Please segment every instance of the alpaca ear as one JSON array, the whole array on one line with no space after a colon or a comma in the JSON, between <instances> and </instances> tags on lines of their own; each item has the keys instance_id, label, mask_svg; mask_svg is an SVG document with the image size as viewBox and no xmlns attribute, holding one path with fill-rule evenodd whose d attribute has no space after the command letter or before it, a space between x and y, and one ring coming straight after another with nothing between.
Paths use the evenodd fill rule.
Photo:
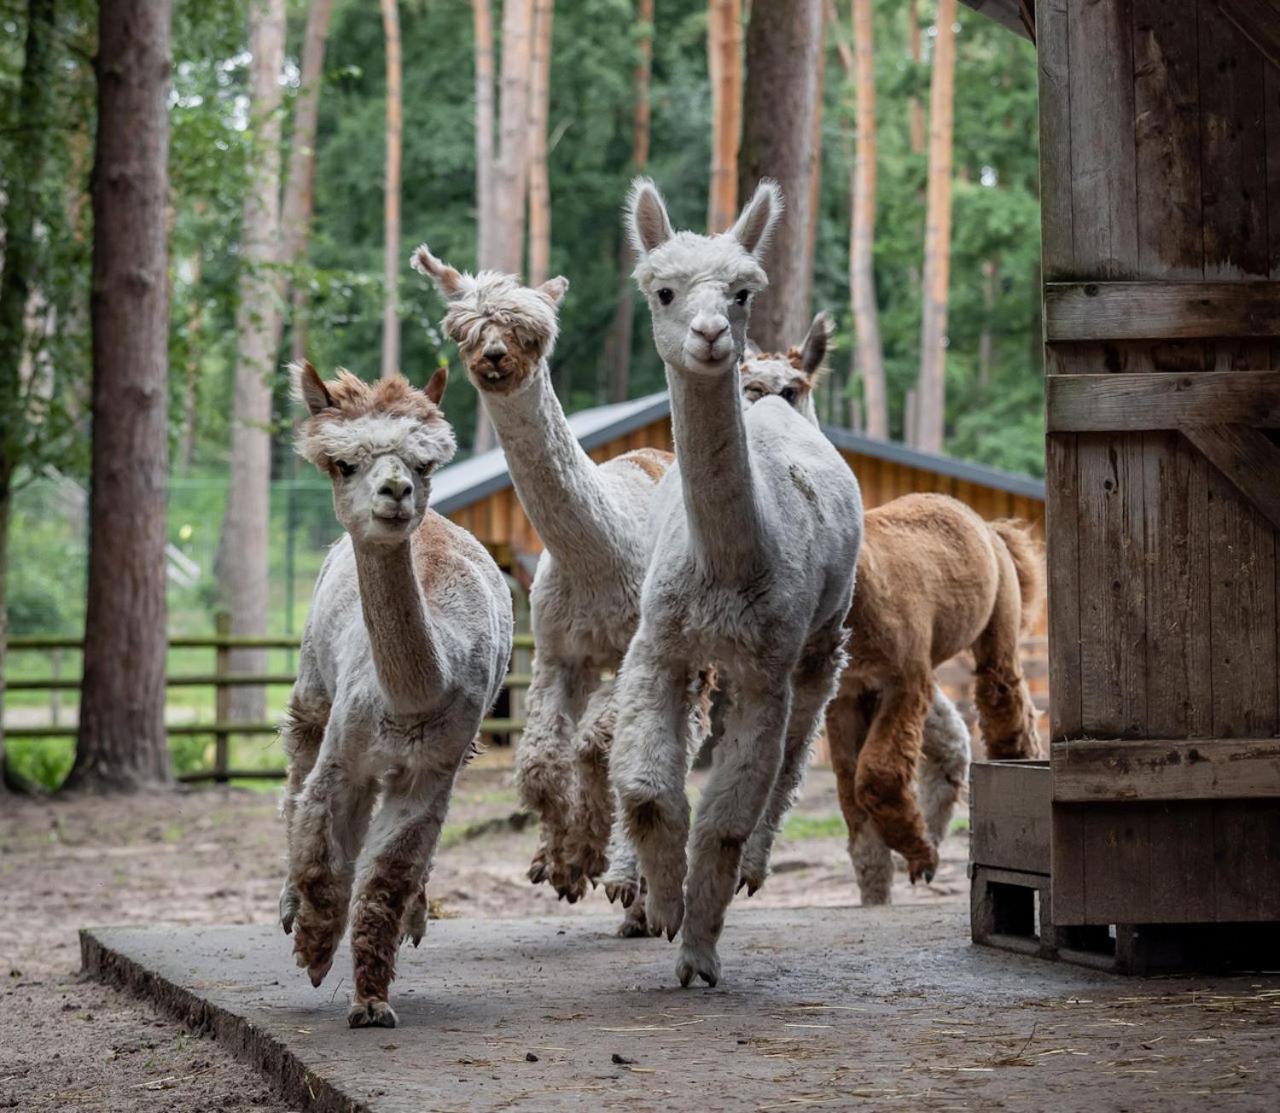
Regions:
<instances>
[{"instance_id":1,"label":"alpaca ear","mask_svg":"<svg viewBox=\"0 0 1280 1113\"><path fill-rule=\"evenodd\" d=\"M808 379L814 379L823 368L827 356L834 330L834 322L826 312L822 311L816 315L800 350L797 367Z\"/></svg>"},{"instance_id":2,"label":"alpaca ear","mask_svg":"<svg viewBox=\"0 0 1280 1113\"><path fill-rule=\"evenodd\" d=\"M643 256L669 240L674 234L664 201L650 178L636 178L633 182L627 202L627 227L632 246Z\"/></svg>"},{"instance_id":3,"label":"alpaca ear","mask_svg":"<svg viewBox=\"0 0 1280 1113\"><path fill-rule=\"evenodd\" d=\"M562 301L569 287L569 280L561 275L548 280L536 288L554 307L558 307Z\"/></svg>"},{"instance_id":4,"label":"alpaca ear","mask_svg":"<svg viewBox=\"0 0 1280 1113\"><path fill-rule=\"evenodd\" d=\"M300 364L295 363L290 366L294 381L294 393L296 398L304 403L313 417L333 405L332 399L323 381L308 360Z\"/></svg>"},{"instance_id":5,"label":"alpaca ear","mask_svg":"<svg viewBox=\"0 0 1280 1113\"><path fill-rule=\"evenodd\" d=\"M455 269L433 255L427 244L423 242L412 254L410 264L416 271L432 280L439 291L446 299L451 299L461 292L463 285L462 275Z\"/></svg>"},{"instance_id":6,"label":"alpaca ear","mask_svg":"<svg viewBox=\"0 0 1280 1113\"><path fill-rule=\"evenodd\" d=\"M745 207L730 231L746 250L759 259L763 257L773 230L783 210L783 200L780 187L770 179L761 179L752 198Z\"/></svg>"},{"instance_id":7,"label":"alpaca ear","mask_svg":"<svg viewBox=\"0 0 1280 1113\"><path fill-rule=\"evenodd\" d=\"M441 365L424 388L424 392L432 403L439 405L447 387L448 377L448 365Z\"/></svg>"}]
</instances>

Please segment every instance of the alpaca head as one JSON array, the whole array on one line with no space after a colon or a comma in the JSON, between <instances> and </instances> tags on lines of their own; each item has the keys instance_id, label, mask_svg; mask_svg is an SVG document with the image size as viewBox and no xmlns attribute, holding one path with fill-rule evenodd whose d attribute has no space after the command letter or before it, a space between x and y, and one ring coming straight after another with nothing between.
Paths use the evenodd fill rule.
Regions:
<instances>
[{"instance_id":1,"label":"alpaca head","mask_svg":"<svg viewBox=\"0 0 1280 1113\"><path fill-rule=\"evenodd\" d=\"M448 305L441 327L458 346L471 381L484 393L513 394L531 383L552 352L558 331L557 309L570 284L564 277L555 277L535 288L523 286L514 276L484 270L475 275L460 272L434 256L425 243L414 251L410 265L432 280Z\"/></svg>"},{"instance_id":2,"label":"alpaca head","mask_svg":"<svg viewBox=\"0 0 1280 1113\"><path fill-rule=\"evenodd\" d=\"M833 321L827 313L819 311L802 343L789 349L786 354L749 351L739 365L741 385L744 399L749 405L767 396L777 396L817 425L818 421L813 392L827 370L826 359L834 327Z\"/></svg>"},{"instance_id":3,"label":"alpaca head","mask_svg":"<svg viewBox=\"0 0 1280 1113\"><path fill-rule=\"evenodd\" d=\"M447 382L448 369L441 367L421 391L399 374L370 384L341 369L336 380L323 381L309 363L293 366L295 394L307 407L310 415L300 426L296 443L299 454L330 475L333 485L335 513L340 523L359 544L393 544L403 542L419 526L426 511L432 471L451 460L456 448L454 433L439 407Z\"/></svg>"},{"instance_id":4,"label":"alpaca head","mask_svg":"<svg viewBox=\"0 0 1280 1113\"><path fill-rule=\"evenodd\" d=\"M745 351L747 322L753 297L769 283L761 261L782 207L781 192L773 181L762 181L730 231L710 236L673 230L664 201L652 181L641 177L634 182L627 203L627 227L639 259L633 276L650 304L656 348L666 364L677 372L690 375L720 375L729 371Z\"/></svg>"}]
</instances>

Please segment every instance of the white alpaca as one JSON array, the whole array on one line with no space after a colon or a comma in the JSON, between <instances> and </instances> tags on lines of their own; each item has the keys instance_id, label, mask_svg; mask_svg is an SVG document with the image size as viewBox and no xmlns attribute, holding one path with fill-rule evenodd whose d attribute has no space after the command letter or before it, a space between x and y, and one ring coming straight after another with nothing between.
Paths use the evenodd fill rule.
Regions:
<instances>
[{"instance_id":1,"label":"white alpaca","mask_svg":"<svg viewBox=\"0 0 1280 1113\"><path fill-rule=\"evenodd\" d=\"M607 768L613 729L613 681L602 674L617 672L638 621L640 590L653 538L648 519L656 485L671 463L671 454L643 448L596 465L579 446L553 389L548 364L557 334L557 309L569 283L557 277L535 289L522 286L514 277L488 271L471 276L446 265L423 245L415 251L411 264L433 281L448 304L442 328L455 341L505 451L516 492L545 547L531 589L531 614L536 646L525 730L517 750L516 773L523 801L540 817L543 841L529 873L532 881L549 880L562 897L575 902L609 865L606 887L630 909L620 934L645 934L635 854L620 825L610 842L613 808ZM706 730L704 716L694 715L688 725L688 745L696 747ZM706 687L697 671L692 669L684 684Z\"/></svg>"},{"instance_id":2,"label":"white alpaca","mask_svg":"<svg viewBox=\"0 0 1280 1113\"><path fill-rule=\"evenodd\" d=\"M332 477L336 516L347 532L328 554L317 581L282 739L290 760L284 809L289 835L289 877L280 899L283 929L293 932L298 963L318 986L329 970L351 908L354 991L348 1018L351 1027L396 1026L387 996L402 933L419 939L425 926L424 886L457 773L474 744L481 720L500 691L511 652L513 619L510 592L497 566L474 537L427 508L431 473L455 453L455 436L438 407L448 375L442 368L422 392L398 375L370 385L345 372L328 384L308 365L297 370L296 389L311 413L299 432L298 452Z\"/></svg>"},{"instance_id":3,"label":"white alpaca","mask_svg":"<svg viewBox=\"0 0 1280 1113\"><path fill-rule=\"evenodd\" d=\"M709 237L672 230L663 201L651 182L640 180L629 198L629 226L640 259L635 275L650 304L656 346L666 366L678 460L661 483L653 511L657 541L644 586L640 624L620 674L612 778L648 884L649 927L672 938L683 925L676 975L684 986L696 975L715 985L720 973L716 944L736 885L759 886L765 878L772 841L803 777L809 747L842 666L844 631L860 537L861 507L857 483L844 461L819 431L778 398L744 407L738 373L752 296L768 284L760 260L781 204L776 185L763 183L730 232ZM690 839L684 756L678 730L687 712L686 677L704 660L727 678L732 701Z\"/></svg>"},{"instance_id":4,"label":"white alpaca","mask_svg":"<svg viewBox=\"0 0 1280 1113\"><path fill-rule=\"evenodd\" d=\"M970 758L969 731L953 702L935 683L933 701L923 723L921 751L916 770L920 808L932 843L939 847L949 831L952 816L967 775ZM750 405L769 395L780 397L815 425L819 425L813 395L826 370L825 360L832 332L831 318L819 312L802 343L783 353L752 352L740 364L740 379L744 398ZM894 867L891 852L874 823L866 822L850 834L850 848L863 906L890 903ZM828 711L828 728L854 713L851 707L831 704ZM846 777L845 791L853 790L852 780ZM865 545L860 553L864 559L869 551ZM833 751L833 761L840 759Z\"/></svg>"}]
</instances>

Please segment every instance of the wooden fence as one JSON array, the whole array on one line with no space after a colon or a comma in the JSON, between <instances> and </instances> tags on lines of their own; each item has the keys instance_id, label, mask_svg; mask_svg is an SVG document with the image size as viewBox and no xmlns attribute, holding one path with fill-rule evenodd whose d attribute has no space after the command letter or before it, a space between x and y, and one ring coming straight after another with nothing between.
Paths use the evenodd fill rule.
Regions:
<instances>
[{"instance_id":1,"label":"wooden fence","mask_svg":"<svg viewBox=\"0 0 1280 1113\"><path fill-rule=\"evenodd\" d=\"M182 774L179 779L186 782L214 781L222 784L234 778L284 778L285 769L237 770L230 765L230 744L232 736L273 735L280 729L277 721L231 722L229 708L230 688L256 686L292 686L296 676L291 672L269 673L235 673L230 668L231 652L238 649L300 649L300 636L232 636L225 616L218 616L216 634L172 637L168 648L213 650L215 656L213 672L166 676L166 687L212 687L215 694L215 715L212 723L176 723L165 726L169 736L211 736L214 740L213 768ZM72 637L18 636L8 638L7 652L47 652L55 655L82 649L82 639ZM56 675L61 668L54 668L55 675L31 679L10 679L5 686L7 692L46 691L54 694L80 690L81 678ZM75 737L78 725L56 723L29 727L5 724L4 733L7 738L40 739ZM524 728L523 718L494 718L484 720L481 727L483 733L508 736ZM503 687L508 690L528 688L530 674L511 671L507 676ZM521 633L514 636L514 649L527 651L533 648L532 634Z\"/></svg>"}]
</instances>

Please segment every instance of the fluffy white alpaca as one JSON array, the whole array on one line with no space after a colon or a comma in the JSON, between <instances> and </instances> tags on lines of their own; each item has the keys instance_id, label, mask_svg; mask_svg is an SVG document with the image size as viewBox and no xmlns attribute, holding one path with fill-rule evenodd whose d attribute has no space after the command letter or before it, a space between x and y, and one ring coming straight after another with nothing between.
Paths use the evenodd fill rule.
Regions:
<instances>
[{"instance_id":1,"label":"fluffy white alpaca","mask_svg":"<svg viewBox=\"0 0 1280 1113\"><path fill-rule=\"evenodd\" d=\"M852 472L820 431L776 397L745 408L737 381L751 300L768 282L760 261L782 202L775 184L762 183L730 232L711 236L673 231L663 202L652 182L638 180L628 201L630 233L639 256L635 276L650 305L656 346L666 365L678 461L661 483L653 511L657 540L644 585L640 624L620 674L612 778L648 884L647 912L651 930L683 934L675 973L684 986L696 975L715 985L721 971L716 948L726 908L739 882L754 888L765 880L772 841L803 777L808 750L844 660L844 629L860 538L861 498ZM732 701L690 839L680 725L687 713L686 677L704 660L726 677Z\"/></svg>"},{"instance_id":2,"label":"fluffy white alpaca","mask_svg":"<svg viewBox=\"0 0 1280 1113\"><path fill-rule=\"evenodd\" d=\"M543 843L529 873L532 881L549 880L562 897L575 902L608 865L607 888L629 908L619 934L644 935L643 903L633 899L640 886L634 852L620 825L609 840L614 811L607 770L613 727L613 680L602 676L617 671L638 622L640 590L653 537L648 518L656 485L671 463L671 454L642 448L597 465L581 448L553 390L548 363L557 334L557 309L569 283L559 276L536 288L523 287L514 277L494 272L464 274L435 257L425 244L415 251L411 264L434 282L448 304L442 327L456 343L506 454L516 492L544 544L531 591L531 613L536 649L524 731L516 755L517 780L524 803L540 817ZM687 724L689 745L695 747L706 733L705 716L696 713ZM696 670L691 670L684 684L706 687Z\"/></svg>"},{"instance_id":3,"label":"fluffy white alpaca","mask_svg":"<svg viewBox=\"0 0 1280 1113\"><path fill-rule=\"evenodd\" d=\"M935 847L946 837L958 798L967 777L970 755L969 731L954 704L936 684L933 690L933 702L923 722L921 751L916 770L918 781L917 794L929 837ZM826 359L833 328L830 316L819 312L802 343L783 353L751 352L740 364L740 378L744 398L750 405L767 396L778 396L817 426L815 391L826 371ZM875 823L865 822L849 833L849 847L863 906L890 903L894 866L890 851ZM832 702L828 709L828 730L835 724L847 733L856 733L856 727L845 729L845 721L855 710ZM853 777L840 778L845 796L855 791ZM855 811L855 803L841 799L846 811ZM860 556L868 557L868 544L864 544ZM833 760L838 762L843 755L833 754Z\"/></svg>"},{"instance_id":4,"label":"fluffy white alpaca","mask_svg":"<svg viewBox=\"0 0 1280 1113\"><path fill-rule=\"evenodd\" d=\"M318 986L330 968L350 910L355 989L348 1017L351 1027L395 1027L396 1017L387 1000L399 941L406 932L418 940L426 923L423 888L456 777L503 682L511 652L513 619L510 592L496 564L473 536L427 509L431 473L455 453L454 435L438 406L448 375L442 368L422 392L398 375L370 385L345 372L328 384L308 365L297 370L296 389L311 413L298 434L298 452L332 478L336 516L347 532L330 552L317 579L283 737L290 764L284 809L289 836L289 876L280 900L283 929L293 932L297 962Z\"/></svg>"}]
</instances>

